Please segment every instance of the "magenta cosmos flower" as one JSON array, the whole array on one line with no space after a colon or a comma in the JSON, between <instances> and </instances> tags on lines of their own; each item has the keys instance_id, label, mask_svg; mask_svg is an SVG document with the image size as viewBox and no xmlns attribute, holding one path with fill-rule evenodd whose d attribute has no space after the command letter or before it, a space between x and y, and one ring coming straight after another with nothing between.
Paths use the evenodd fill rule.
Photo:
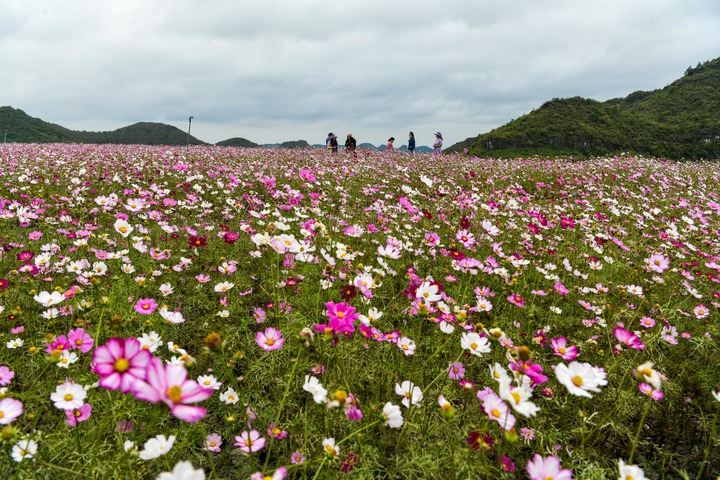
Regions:
<instances>
[{"instance_id":1,"label":"magenta cosmos flower","mask_svg":"<svg viewBox=\"0 0 720 480\"><path fill-rule=\"evenodd\" d=\"M284 339L280 331L274 328L270 327L263 332L258 332L255 340L257 345L266 351L278 350L282 347L284 343Z\"/></svg>"},{"instance_id":2,"label":"magenta cosmos flower","mask_svg":"<svg viewBox=\"0 0 720 480\"><path fill-rule=\"evenodd\" d=\"M169 407L172 414L181 420L192 423L196 422L205 416L207 412L205 408L194 406L186 404L202 401L212 396L214 390L201 387L195 380L188 379L185 367L181 365L164 365L160 359L152 357L147 367L147 376L145 381L137 381L133 389L133 393L136 398L153 403L163 402Z\"/></svg>"},{"instance_id":3,"label":"magenta cosmos flower","mask_svg":"<svg viewBox=\"0 0 720 480\"><path fill-rule=\"evenodd\" d=\"M154 299L151 298L147 299L139 299L134 306L134 309L137 313L147 315L152 314L158 307L158 305Z\"/></svg>"},{"instance_id":4,"label":"magenta cosmos flower","mask_svg":"<svg viewBox=\"0 0 720 480\"><path fill-rule=\"evenodd\" d=\"M556 457L548 456L544 458L539 454L535 454L532 460L527 463L527 471L531 480L572 480L572 472L568 469L562 469L560 462Z\"/></svg>"},{"instance_id":5,"label":"magenta cosmos flower","mask_svg":"<svg viewBox=\"0 0 720 480\"><path fill-rule=\"evenodd\" d=\"M129 392L135 382L146 378L146 369L152 356L148 350L142 348L140 342L134 338L110 338L106 344L96 348L93 354L94 372L101 377L99 384L103 388L114 390L119 388L124 393Z\"/></svg>"}]
</instances>

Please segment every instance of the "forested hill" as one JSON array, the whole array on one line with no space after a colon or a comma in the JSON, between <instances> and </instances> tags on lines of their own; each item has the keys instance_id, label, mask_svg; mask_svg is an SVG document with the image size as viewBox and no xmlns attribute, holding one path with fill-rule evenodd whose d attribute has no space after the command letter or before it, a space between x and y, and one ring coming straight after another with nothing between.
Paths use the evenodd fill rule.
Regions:
<instances>
[{"instance_id":1,"label":"forested hill","mask_svg":"<svg viewBox=\"0 0 720 480\"><path fill-rule=\"evenodd\" d=\"M24 143L45 143L54 142L77 143L98 143L164 145L185 145L188 141L188 133L167 124L148 122L141 122L111 131L101 132L75 131L30 116L23 111L9 106L2 106L0 110L0 133L4 141ZM194 145L206 143L190 135L189 143Z\"/></svg>"},{"instance_id":2,"label":"forested hill","mask_svg":"<svg viewBox=\"0 0 720 480\"><path fill-rule=\"evenodd\" d=\"M536 110L489 132L453 145L448 151L462 151L467 148L470 154L482 157L511 157L535 155L548 156L575 155L583 157L613 154L623 152L676 159L720 158L720 58L686 69L684 76L664 88L653 91L637 91L624 98L613 99L603 102L578 97L548 101Z\"/></svg>"}]
</instances>

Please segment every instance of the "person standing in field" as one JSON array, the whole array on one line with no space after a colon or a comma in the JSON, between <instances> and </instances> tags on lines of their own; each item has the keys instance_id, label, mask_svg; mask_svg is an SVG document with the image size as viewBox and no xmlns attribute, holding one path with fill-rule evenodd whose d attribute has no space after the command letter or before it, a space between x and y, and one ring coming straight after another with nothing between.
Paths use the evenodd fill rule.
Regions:
<instances>
[{"instance_id":1,"label":"person standing in field","mask_svg":"<svg viewBox=\"0 0 720 480\"><path fill-rule=\"evenodd\" d=\"M443 140L442 134L440 132L436 132L435 135L436 138L433 144L434 152L434 154L440 154L442 150Z\"/></svg>"},{"instance_id":2,"label":"person standing in field","mask_svg":"<svg viewBox=\"0 0 720 480\"><path fill-rule=\"evenodd\" d=\"M352 134L348 134L345 143L345 149L347 153L352 153L354 157L355 155L356 157L355 149L356 151L356 141Z\"/></svg>"},{"instance_id":3,"label":"person standing in field","mask_svg":"<svg viewBox=\"0 0 720 480\"><path fill-rule=\"evenodd\" d=\"M330 132L327 137L326 140L326 149L329 149L329 143L333 134L334 133Z\"/></svg>"},{"instance_id":4,"label":"person standing in field","mask_svg":"<svg viewBox=\"0 0 720 480\"><path fill-rule=\"evenodd\" d=\"M327 149L332 153L334 153L334 154L338 152L338 144L337 137L336 135L331 133L329 137L329 141L327 145Z\"/></svg>"},{"instance_id":5,"label":"person standing in field","mask_svg":"<svg viewBox=\"0 0 720 480\"><path fill-rule=\"evenodd\" d=\"M413 132L409 132L408 149L409 153L414 153L415 148L416 146L414 133Z\"/></svg>"},{"instance_id":6,"label":"person standing in field","mask_svg":"<svg viewBox=\"0 0 720 480\"><path fill-rule=\"evenodd\" d=\"M390 137L388 140L386 147L388 151L394 150L394 146L393 143L395 140L395 138L394 137Z\"/></svg>"}]
</instances>

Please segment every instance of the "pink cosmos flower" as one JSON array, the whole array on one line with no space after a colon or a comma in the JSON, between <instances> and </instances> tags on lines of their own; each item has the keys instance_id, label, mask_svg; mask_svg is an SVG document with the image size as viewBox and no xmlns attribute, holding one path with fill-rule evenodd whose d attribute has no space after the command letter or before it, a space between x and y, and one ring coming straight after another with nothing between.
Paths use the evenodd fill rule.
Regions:
<instances>
[{"instance_id":1,"label":"pink cosmos flower","mask_svg":"<svg viewBox=\"0 0 720 480\"><path fill-rule=\"evenodd\" d=\"M0 386L5 386L10 384L12 379L15 375L16 374L12 371L6 366L0 366Z\"/></svg>"},{"instance_id":2,"label":"pink cosmos flower","mask_svg":"<svg viewBox=\"0 0 720 480\"><path fill-rule=\"evenodd\" d=\"M561 282L557 282L553 285L557 293L561 295L565 295L569 293L569 291Z\"/></svg>"},{"instance_id":3,"label":"pink cosmos flower","mask_svg":"<svg viewBox=\"0 0 720 480\"><path fill-rule=\"evenodd\" d=\"M80 422L87 420L91 415L92 408L90 404L86 403L79 408L75 409L65 410L66 417L66 423L71 426L76 426Z\"/></svg>"},{"instance_id":4,"label":"pink cosmos flower","mask_svg":"<svg viewBox=\"0 0 720 480\"><path fill-rule=\"evenodd\" d=\"M448 368L448 377L451 379L458 380L464 378L465 369L463 364L460 362L456 362L450 364Z\"/></svg>"},{"instance_id":5,"label":"pink cosmos flower","mask_svg":"<svg viewBox=\"0 0 720 480\"><path fill-rule=\"evenodd\" d=\"M638 336L632 332L625 329L621 327L617 327L613 329L613 333L616 338L620 343L625 345L630 348L637 350L644 350L646 347Z\"/></svg>"},{"instance_id":6,"label":"pink cosmos flower","mask_svg":"<svg viewBox=\"0 0 720 480\"><path fill-rule=\"evenodd\" d=\"M638 388L640 392L648 396L654 400L658 401L664 398L664 394L661 390L653 388L653 386L649 384L645 383L639 383Z\"/></svg>"},{"instance_id":7,"label":"pink cosmos flower","mask_svg":"<svg viewBox=\"0 0 720 480\"><path fill-rule=\"evenodd\" d=\"M280 331L274 328L270 327L263 332L258 332L255 340L256 344L264 350L267 351L277 350L281 348L284 344L284 339Z\"/></svg>"},{"instance_id":8,"label":"pink cosmos flower","mask_svg":"<svg viewBox=\"0 0 720 480\"><path fill-rule=\"evenodd\" d=\"M484 411L490 419L497 422L504 430L510 430L514 427L516 420L514 416L509 409L506 403L497 395L494 392L485 390L482 401L483 403L482 407Z\"/></svg>"},{"instance_id":9,"label":"pink cosmos flower","mask_svg":"<svg viewBox=\"0 0 720 480\"><path fill-rule=\"evenodd\" d=\"M355 308L344 302L336 304L333 302L327 302L325 305L327 309L327 313L329 317L328 327L337 335L344 334L351 337L355 330L354 321L359 318L359 313L357 313Z\"/></svg>"},{"instance_id":10,"label":"pink cosmos flower","mask_svg":"<svg viewBox=\"0 0 720 480\"><path fill-rule=\"evenodd\" d=\"M285 438L288 436L288 432L276 427L274 423L270 423L267 434L272 438L274 438L280 440Z\"/></svg>"},{"instance_id":11,"label":"pink cosmos flower","mask_svg":"<svg viewBox=\"0 0 720 480\"><path fill-rule=\"evenodd\" d=\"M572 480L572 471L568 469L562 469L560 462L555 456L549 456L544 458L539 454L535 454L532 460L528 461L527 470L531 480Z\"/></svg>"},{"instance_id":12,"label":"pink cosmos flower","mask_svg":"<svg viewBox=\"0 0 720 480\"><path fill-rule=\"evenodd\" d=\"M172 414L181 420L191 423L195 423L206 415L206 409L188 404L202 401L212 396L215 390L202 388L196 381L187 378L187 372L184 366L172 364L164 365L160 359L152 357L147 367L147 374L146 381L137 381L133 388L133 393L136 398L153 403L163 402L169 407Z\"/></svg>"},{"instance_id":13,"label":"pink cosmos flower","mask_svg":"<svg viewBox=\"0 0 720 480\"><path fill-rule=\"evenodd\" d=\"M223 442L222 438L219 434L215 433L210 433L206 438L205 446L205 450L211 451L217 453L221 451L220 445L221 446Z\"/></svg>"},{"instance_id":14,"label":"pink cosmos flower","mask_svg":"<svg viewBox=\"0 0 720 480\"><path fill-rule=\"evenodd\" d=\"M120 388L122 394L130 391L136 381L144 380L146 376L146 369L152 356L148 350L144 349L136 338L110 338L106 344L95 349L93 356L94 372L101 377L99 385L104 388L112 390Z\"/></svg>"},{"instance_id":15,"label":"pink cosmos flower","mask_svg":"<svg viewBox=\"0 0 720 480\"><path fill-rule=\"evenodd\" d=\"M8 425L19 417L23 412L23 403L17 400L9 398L5 398L0 401L0 425Z\"/></svg>"},{"instance_id":16,"label":"pink cosmos flower","mask_svg":"<svg viewBox=\"0 0 720 480\"><path fill-rule=\"evenodd\" d=\"M567 346L567 339L562 336L555 338L551 339L551 345L553 350L553 354L561 357L563 360L570 361L574 360L578 355L578 350L576 346Z\"/></svg>"},{"instance_id":17,"label":"pink cosmos flower","mask_svg":"<svg viewBox=\"0 0 720 480\"><path fill-rule=\"evenodd\" d=\"M280 467L271 475L265 475L259 471L254 473L250 476L250 480L263 480L267 479L272 480L284 480L287 476L287 469L284 467Z\"/></svg>"},{"instance_id":18,"label":"pink cosmos flower","mask_svg":"<svg viewBox=\"0 0 720 480\"><path fill-rule=\"evenodd\" d=\"M134 306L134 310L139 314L148 315L152 314L158 307L158 305L154 299L151 298L147 299L139 299Z\"/></svg>"},{"instance_id":19,"label":"pink cosmos flower","mask_svg":"<svg viewBox=\"0 0 720 480\"><path fill-rule=\"evenodd\" d=\"M639 320L641 325L646 328L650 328L654 326L655 324L655 320L649 317L644 317Z\"/></svg>"},{"instance_id":20,"label":"pink cosmos flower","mask_svg":"<svg viewBox=\"0 0 720 480\"><path fill-rule=\"evenodd\" d=\"M266 442L265 438L261 437L259 432L256 429L251 431L243 431L240 436L234 436L235 441L234 445L240 448L244 453L253 453L259 451L264 447Z\"/></svg>"},{"instance_id":21,"label":"pink cosmos flower","mask_svg":"<svg viewBox=\"0 0 720 480\"><path fill-rule=\"evenodd\" d=\"M704 304L698 304L693 310L694 315L697 319L701 319L705 318L709 315L710 311Z\"/></svg>"},{"instance_id":22,"label":"pink cosmos flower","mask_svg":"<svg viewBox=\"0 0 720 480\"><path fill-rule=\"evenodd\" d=\"M85 353L92 349L94 342L93 338L86 334L83 328L76 328L78 329L70 330L68 337L68 344L70 349L80 349L81 353Z\"/></svg>"},{"instance_id":23,"label":"pink cosmos flower","mask_svg":"<svg viewBox=\"0 0 720 480\"><path fill-rule=\"evenodd\" d=\"M524 307L525 303L525 300L519 295L515 293L514 293L507 297L508 301L513 304L519 307Z\"/></svg>"},{"instance_id":24,"label":"pink cosmos flower","mask_svg":"<svg viewBox=\"0 0 720 480\"><path fill-rule=\"evenodd\" d=\"M57 351L61 352L69 349L69 346L67 337L63 335L59 335L53 342L46 344L46 352L50 354L57 350Z\"/></svg>"}]
</instances>

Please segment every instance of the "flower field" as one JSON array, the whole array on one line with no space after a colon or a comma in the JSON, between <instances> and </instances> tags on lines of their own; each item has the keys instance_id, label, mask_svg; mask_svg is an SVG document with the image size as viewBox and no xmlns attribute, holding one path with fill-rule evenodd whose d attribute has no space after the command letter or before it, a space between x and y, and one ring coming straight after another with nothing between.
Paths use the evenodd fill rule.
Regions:
<instances>
[{"instance_id":1,"label":"flower field","mask_svg":"<svg viewBox=\"0 0 720 480\"><path fill-rule=\"evenodd\" d=\"M717 162L679 163L625 156L586 161L530 159L503 160L359 151L357 158L318 150L244 149L209 147L171 147L2 144L0 154L0 478L58 478L272 478L524 478L539 479L714 478L720 474L720 358L718 354L720 290L720 172Z\"/></svg>"}]
</instances>

